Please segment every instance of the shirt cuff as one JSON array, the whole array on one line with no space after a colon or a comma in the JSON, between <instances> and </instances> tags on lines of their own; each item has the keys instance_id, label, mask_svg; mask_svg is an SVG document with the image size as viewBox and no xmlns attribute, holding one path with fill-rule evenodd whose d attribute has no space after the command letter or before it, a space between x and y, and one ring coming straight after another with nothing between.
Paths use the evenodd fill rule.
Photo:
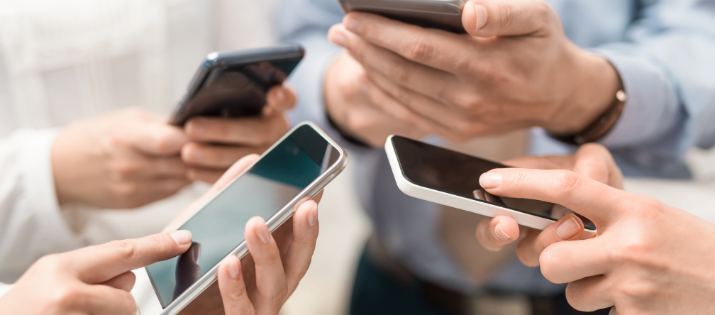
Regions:
<instances>
[{"instance_id":1,"label":"shirt cuff","mask_svg":"<svg viewBox=\"0 0 715 315\"><path fill-rule=\"evenodd\" d=\"M620 148L652 142L669 133L684 120L684 114L680 108L673 84L663 70L642 56L634 56L625 51L614 48L599 48L591 51L606 58L618 71L628 98L620 118L613 127L599 142L610 148Z\"/></svg>"},{"instance_id":2,"label":"shirt cuff","mask_svg":"<svg viewBox=\"0 0 715 315\"><path fill-rule=\"evenodd\" d=\"M62 214L57 198L54 180L51 158L52 147L58 133L54 128L49 130L24 130L19 132L24 141L21 156L21 174L24 179L21 183L23 191L25 195L26 209L30 210L30 215L34 216L34 222L38 224L37 229L38 235L33 246L40 248L43 255L74 249L84 244L79 240ZM41 241L44 239L53 241Z\"/></svg>"},{"instance_id":3,"label":"shirt cuff","mask_svg":"<svg viewBox=\"0 0 715 315\"><path fill-rule=\"evenodd\" d=\"M13 287L13 285L6 284L2 283L0 283L0 298L1 298L10 291Z\"/></svg>"}]
</instances>

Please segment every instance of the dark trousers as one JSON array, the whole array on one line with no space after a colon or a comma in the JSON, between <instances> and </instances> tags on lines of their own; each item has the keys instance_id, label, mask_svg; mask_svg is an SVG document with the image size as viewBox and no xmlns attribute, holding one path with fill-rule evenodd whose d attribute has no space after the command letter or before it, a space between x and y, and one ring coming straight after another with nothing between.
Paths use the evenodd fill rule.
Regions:
<instances>
[{"instance_id":1,"label":"dark trousers","mask_svg":"<svg viewBox=\"0 0 715 315\"><path fill-rule=\"evenodd\" d=\"M473 314L465 308L459 307L458 293L446 293L451 296L446 299L448 303L434 303L434 301L444 301L445 292L436 293L435 285L418 280L407 283L402 283L389 274L379 268L363 253L360 259L352 292L349 315L394 315L399 314L422 315L469 315ZM564 294L552 297L546 297L534 296L529 298L533 315L569 315L584 314L609 315L608 309L590 313L584 313L575 310L569 306ZM467 298L463 297L465 303Z\"/></svg>"}]
</instances>

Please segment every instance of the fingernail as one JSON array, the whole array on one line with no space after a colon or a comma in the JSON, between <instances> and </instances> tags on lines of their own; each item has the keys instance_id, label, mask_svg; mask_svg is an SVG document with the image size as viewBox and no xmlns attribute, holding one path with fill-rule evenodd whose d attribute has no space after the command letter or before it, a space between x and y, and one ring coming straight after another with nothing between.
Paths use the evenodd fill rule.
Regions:
<instances>
[{"instance_id":1,"label":"fingernail","mask_svg":"<svg viewBox=\"0 0 715 315\"><path fill-rule=\"evenodd\" d=\"M489 189L498 188L501 184L503 180L503 174L496 172L488 172L483 174L482 174L480 178L480 185L485 189Z\"/></svg>"},{"instance_id":2,"label":"fingernail","mask_svg":"<svg viewBox=\"0 0 715 315\"><path fill-rule=\"evenodd\" d=\"M331 32L330 41L337 45L344 47L346 44L346 39L344 34L340 31L333 31L335 32Z\"/></svg>"},{"instance_id":3,"label":"fingernail","mask_svg":"<svg viewBox=\"0 0 715 315\"><path fill-rule=\"evenodd\" d=\"M506 233L505 232L501 226L501 224L497 224L494 229L494 232L496 236L499 240L505 241L510 239L510 236Z\"/></svg>"},{"instance_id":4,"label":"fingernail","mask_svg":"<svg viewBox=\"0 0 715 315\"><path fill-rule=\"evenodd\" d=\"M580 226L574 217L570 217L569 219L563 222L557 227L556 232L557 236L562 240L568 240L575 236L579 231Z\"/></svg>"},{"instance_id":5,"label":"fingernail","mask_svg":"<svg viewBox=\"0 0 715 315\"><path fill-rule=\"evenodd\" d=\"M361 26L359 21L353 17L349 17L351 18L347 18L345 22L344 20L344 26L350 31L354 33L359 33L360 29L360 25Z\"/></svg>"},{"instance_id":6,"label":"fingernail","mask_svg":"<svg viewBox=\"0 0 715 315\"><path fill-rule=\"evenodd\" d=\"M190 231L186 230L179 230L170 234L171 238L179 245L186 245L191 243L192 239L192 234Z\"/></svg>"},{"instance_id":7,"label":"fingernail","mask_svg":"<svg viewBox=\"0 0 715 315\"><path fill-rule=\"evenodd\" d=\"M474 7L476 22L476 30L478 31L483 27L484 27L487 22L487 11L485 7L481 5L477 4L474 4L473 7Z\"/></svg>"},{"instance_id":8,"label":"fingernail","mask_svg":"<svg viewBox=\"0 0 715 315\"><path fill-rule=\"evenodd\" d=\"M270 243L271 236L269 231L266 225L262 224L263 225L258 227L256 232L258 237L262 243L266 244Z\"/></svg>"},{"instance_id":9,"label":"fingernail","mask_svg":"<svg viewBox=\"0 0 715 315\"><path fill-rule=\"evenodd\" d=\"M318 222L318 207L316 203L310 211L308 217L308 222L310 226L310 227L314 227Z\"/></svg>"},{"instance_id":10,"label":"fingernail","mask_svg":"<svg viewBox=\"0 0 715 315\"><path fill-rule=\"evenodd\" d=\"M240 267L238 263L238 259L230 258L228 262L228 268L229 276L233 279L235 280L239 278L240 272Z\"/></svg>"}]
</instances>

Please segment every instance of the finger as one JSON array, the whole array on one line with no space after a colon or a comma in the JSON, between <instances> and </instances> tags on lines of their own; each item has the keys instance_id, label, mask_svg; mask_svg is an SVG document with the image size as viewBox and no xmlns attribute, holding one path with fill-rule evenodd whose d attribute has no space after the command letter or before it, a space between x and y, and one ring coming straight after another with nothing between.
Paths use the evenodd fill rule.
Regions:
<instances>
[{"instance_id":1,"label":"finger","mask_svg":"<svg viewBox=\"0 0 715 315\"><path fill-rule=\"evenodd\" d=\"M445 130L439 126L439 125L416 114L406 107L396 101L377 87L372 84L367 84L362 87L372 103L376 106L399 122L409 124L420 130L430 131L430 133L440 130Z\"/></svg>"},{"instance_id":2,"label":"finger","mask_svg":"<svg viewBox=\"0 0 715 315\"><path fill-rule=\"evenodd\" d=\"M263 114L275 115L291 109L295 106L297 99L295 92L290 88L285 85L281 86L277 86L272 88L268 91L266 99L267 101L266 108L270 111Z\"/></svg>"},{"instance_id":3,"label":"finger","mask_svg":"<svg viewBox=\"0 0 715 315\"><path fill-rule=\"evenodd\" d=\"M226 169L243 157L250 154L261 154L270 147L269 145L257 147L247 146L221 145L210 144L195 142L189 142L181 149L181 158L183 162L192 167L211 168L218 169L216 168Z\"/></svg>"},{"instance_id":4,"label":"finger","mask_svg":"<svg viewBox=\"0 0 715 315\"><path fill-rule=\"evenodd\" d=\"M147 154L159 156L169 156L178 154L182 146L189 140L182 129L162 122L154 122L140 121L129 126L125 130L127 139L132 143L133 147Z\"/></svg>"},{"instance_id":5,"label":"finger","mask_svg":"<svg viewBox=\"0 0 715 315\"><path fill-rule=\"evenodd\" d=\"M436 134L455 141L467 141L472 139L472 134L477 123L477 119L466 119L461 109L445 104L439 102L422 94L417 93L397 85L378 73L369 73L370 79L381 91L389 96L396 102L431 124L432 132Z\"/></svg>"},{"instance_id":6,"label":"finger","mask_svg":"<svg viewBox=\"0 0 715 315\"><path fill-rule=\"evenodd\" d=\"M538 0L503 0L499 1L473 0L464 5L462 16L462 22L465 29L470 35L482 37L530 35L541 36L547 35L554 30L555 26L560 26L558 15L546 2Z\"/></svg>"},{"instance_id":7,"label":"finger","mask_svg":"<svg viewBox=\"0 0 715 315\"><path fill-rule=\"evenodd\" d=\"M526 156L515 158L502 162L502 164L518 168L537 169L542 169L546 170L553 169L573 169L574 159L572 156L561 156L555 155L553 156Z\"/></svg>"},{"instance_id":8,"label":"finger","mask_svg":"<svg viewBox=\"0 0 715 315\"><path fill-rule=\"evenodd\" d=\"M284 301L286 290L286 278L279 250L264 221L261 217L254 217L247 222L245 234L246 242L255 264L256 285L261 301L253 301L258 304L267 305L271 307L279 309Z\"/></svg>"},{"instance_id":9,"label":"finger","mask_svg":"<svg viewBox=\"0 0 715 315\"><path fill-rule=\"evenodd\" d=\"M483 220L478 224L476 232L477 239L484 248L491 251L500 251L505 246L513 242L519 238L519 226L513 218L505 216L497 216L493 218L487 218Z\"/></svg>"},{"instance_id":10,"label":"finger","mask_svg":"<svg viewBox=\"0 0 715 315\"><path fill-rule=\"evenodd\" d=\"M221 295L223 302L225 315L248 315L255 314L255 310L251 301L249 298L241 271L241 264L239 259L235 256L231 255L222 262L218 274L218 281Z\"/></svg>"},{"instance_id":11,"label":"finger","mask_svg":"<svg viewBox=\"0 0 715 315\"><path fill-rule=\"evenodd\" d=\"M430 67L452 73L464 72L464 66L470 63L470 58L475 58L474 54L464 54L464 51L473 51L474 47L464 40L464 36L434 29L425 29L421 27L400 22L377 15L359 12L351 12L344 17L343 24L347 30L358 35L366 41L394 52L407 59ZM451 47L446 49L443 47Z\"/></svg>"},{"instance_id":12,"label":"finger","mask_svg":"<svg viewBox=\"0 0 715 315\"><path fill-rule=\"evenodd\" d=\"M262 146L271 145L288 131L288 123L283 115L274 115L270 116L251 117L241 118L221 118L195 117L188 121L185 127L186 133L191 140L203 142L211 142L227 144L250 146Z\"/></svg>"},{"instance_id":13,"label":"finger","mask_svg":"<svg viewBox=\"0 0 715 315\"><path fill-rule=\"evenodd\" d=\"M559 204L586 217L594 222L599 230L606 227L612 219L620 215L622 210L618 207L630 198L629 194L596 181L579 175L573 172L564 170L533 170L512 168L514 169L495 169L481 175L480 183L489 193L506 197L533 199Z\"/></svg>"},{"instance_id":14,"label":"finger","mask_svg":"<svg viewBox=\"0 0 715 315\"><path fill-rule=\"evenodd\" d=\"M330 29L328 36L333 42L346 48L350 55L360 62L362 66L370 72L377 72L399 85L406 88L432 96L448 95L450 93L445 89L454 85L449 82L455 82L455 75L437 69L431 68L421 64L410 61L392 51L371 44L355 34L346 30L342 24L337 24Z\"/></svg>"},{"instance_id":15,"label":"finger","mask_svg":"<svg viewBox=\"0 0 715 315\"><path fill-rule=\"evenodd\" d=\"M566 289L566 297L569 304L577 310L585 312L591 312L610 307L614 305L612 293L612 280L606 276L600 275L586 278L569 283Z\"/></svg>"},{"instance_id":16,"label":"finger","mask_svg":"<svg viewBox=\"0 0 715 315\"><path fill-rule=\"evenodd\" d=\"M293 218L293 239L285 256L284 265L286 273L286 278L289 294L293 292L309 268L316 245L317 239L319 232L318 205L314 200L307 200L297 206Z\"/></svg>"},{"instance_id":17,"label":"finger","mask_svg":"<svg viewBox=\"0 0 715 315\"><path fill-rule=\"evenodd\" d=\"M194 181L199 181L210 184L213 184L222 176L224 172L220 170L213 170L201 168L193 168L188 170L189 178Z\"/></svg>"},{"instance_id":18,"label":"finger","mask_svg":"<svg viewBox=\"0 0 715 315\"><path fill-rule=\"evenodd\" d=\"M539 265L542 273L546 279L554 283L568 283L589 277L605 274L609 270L610 266L607 250L609 241L607 235L601 235L601 236L584 240L578 240L553 243L542 251L539 261Z\"/></svg>"},{"instance_id":19,"label":"finger","mask_svg":"<svg viewBox=\"0 0 715 315\"><path fill-rule=\"evenodd\" d=\"M137 309L136 303L130 293L126 291L117 289L103 285L95 285L86 289L82 296L77 298L78 308L85 312L80 312L80 314L103 314L130 315L137 315Z\"/></svg>"},{"instance_id":20,"label":"finger","mask_svg":"<svg viewBox=\"0 0 715 315\"><path fill-rule=\"evenodd\" d=\"M68 257L80 280L89 283L102 283L128 271L149 265L155 262L172 258L186 251L191 243L191 233L187 231L176 231L172 233L161 233L137 239L114 241L104 244L85 248L69 253Z\"/></svg>"},{"instance_id":21,"label":"finger","mask_svg":"<svg viewBox=\"0 0 715 315\"><path fill-rule=\"evenodd\" d=\"M618 167L608 149L599 144L589 143L580 147L575 156L574 172L585 176L619 189L623 189L623 176L621 171Z\"/></svg>"},{"instance_id":22,"label":"finger","mask_svg":"<svg viewBox=\"0 0 715 315\"><path fill-rule=\"evenodd\" d=\"M113 288L122 290L130 292L134 285L136 280L135 274L131 271L128 271L107 281L102 284Z\"/></svg>"},{"instance_id":23,"label":"finger","mask_svg":"<svg viewBox=\"0 0 715 315\"><path fill-rule=\"evenodd\" d=\"M552 244L563 241L576 240L580 238L584 232L584 223L576 216L571 214L562 218L555 223L550 225L542 231L534 230L527 235L517 246L517 255L522 262L527 266L534 267L538 266L541 254L545 249Z\"/></svg>"}]
</instances>

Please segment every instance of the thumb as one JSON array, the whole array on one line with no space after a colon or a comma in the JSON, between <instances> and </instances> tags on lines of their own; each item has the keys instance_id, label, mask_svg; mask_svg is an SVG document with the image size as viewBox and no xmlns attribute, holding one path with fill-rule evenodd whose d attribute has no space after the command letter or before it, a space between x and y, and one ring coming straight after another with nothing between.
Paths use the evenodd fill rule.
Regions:
<instances>
[{"instance_id":1,"label":"thumb","mask_svg":"<svg viewBox=\"0 0 715 315\"><path fill-rule=\"evenodd\" d=\"M560 20L555 10L542 0L472 0L464 5L462 17L462 22L465 29L470 35L482 37L531 35L542 36L547 35L556 27L561 28Z\"/></svg>"},{"instance_id":2,"label":"thumb","mask_svg":"<svg viewBox=\"0 0 715 315\"><path fill-rule=\"evenodd\" d=\"M96 284L105 282L131 270L143 267L159 261L170 259L183 253L189 248L192 242L190 231L181 230L170 233L164 233L148 236L143 238L110 242L105 244L89 247L68 253L71 264L77 273L80 280L90 284Z\"/></svg>"}]
</instances>

